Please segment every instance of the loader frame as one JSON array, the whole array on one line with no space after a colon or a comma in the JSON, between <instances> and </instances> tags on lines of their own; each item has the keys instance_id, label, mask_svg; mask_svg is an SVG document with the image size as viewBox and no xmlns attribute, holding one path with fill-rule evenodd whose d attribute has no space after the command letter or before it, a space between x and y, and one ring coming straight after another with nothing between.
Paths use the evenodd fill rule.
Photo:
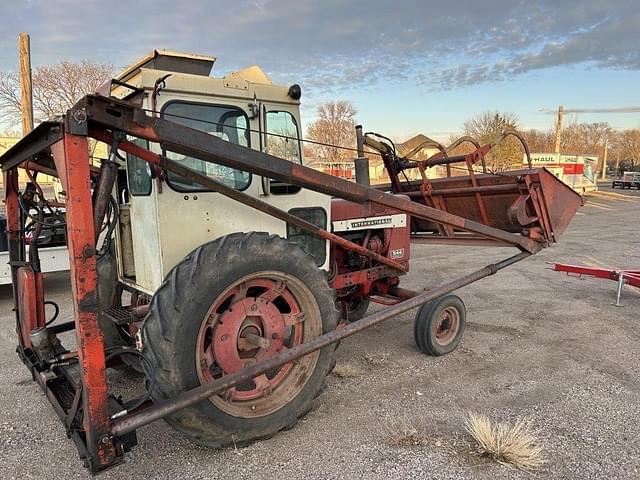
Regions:
<instances>
[{"instance_id":1,"label":"loader frame","mask_svg":"<svg viewBox=\"0 0 640 480\"><path fill-rule=\"evenodd\" d=\"M207 134L146 113L132 104L109 97L90 95L81 100L60 119L43 123L0 158L4 175L10 256L20 357L30 370L63 422L90 471L96 473L119 463L125 453L136 443L135 434L137 428L203 400L240 382L296 359L494 273L535 253L548 243L552 235L530 238L486 225L364 185L350 182L255 150L232 144ZM97 294L96 235L105 215L105 198L109 197L113 184L106 167L98 170L90 165L88 139L92 138L112 145L112 153L122 150L145 160L155 169L170 171L193 180L205 187L372 259L396 274L405 272L408 266L341 237L255 198L225 186L210 178L126 140L126 134L159 143L168 150L225 166L239 169L358 203L371 203L395 209L408 215L472 234L493 244L516 247L520 253L427 291L413 292L397 288L395 304L339 329L320 336L259 363L160 403L148 402L128 413L109 393L106 370L109 364L98 319L99 311ZM18 167L59 177L66 195L66 217L74 315L74 321L45 328L42 273L27 262L22 234L23 218L19 203ZM51 335L75 329L78 355L51 341ZM53 360L46 361L39 357L33 343L45 336L54 352ZM535 170L522 172L523 177L535 177ZM455 237L448 236L447 243L455 242Z\"/></svg>"}]
</instances>

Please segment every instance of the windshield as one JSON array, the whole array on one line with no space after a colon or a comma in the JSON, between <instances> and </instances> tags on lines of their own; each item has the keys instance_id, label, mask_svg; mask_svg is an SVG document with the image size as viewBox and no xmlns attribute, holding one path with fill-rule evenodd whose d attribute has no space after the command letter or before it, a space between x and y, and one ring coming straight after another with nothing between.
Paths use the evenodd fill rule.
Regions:
<instances>
[{"instance_id":1,"label":"windshield","mask_svg":"<svg viewBox=\"0 0 640 480\"><path fill-rule=\"evenodd\" d=\"M192 128L200 130L227 141L244 146L250 147L250 134L248 126L248 118L242 109L234 106L209 105L178 101L172 101L163 108L162 115L167 116L169 120ZM240 190L246 189L249 185L251 178L249 173L239 170L215 164L173 152L167 151L166 156L171 159L202 174L206 175L227 186ZM167 172L167 182L175 189L181 191L202 191L206 189L194 182L184 178L172 172Z\"/></svg>"}]
</instances>

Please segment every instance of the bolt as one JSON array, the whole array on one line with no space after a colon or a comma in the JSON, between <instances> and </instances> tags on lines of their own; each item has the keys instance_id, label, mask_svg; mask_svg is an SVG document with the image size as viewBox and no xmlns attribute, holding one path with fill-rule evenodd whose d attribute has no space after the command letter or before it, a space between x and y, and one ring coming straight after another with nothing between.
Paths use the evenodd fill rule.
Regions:
<instances>
[{"instance_id":1,"label":"bolt","mask_svg":"<svg viewBox=\"0 0 640 480\"><path fill-rule=\"evenodd\" d=\"M278 338L278 333L275 333L275 331L272 335L272 339L275 340Z\"/></svg>"},{"instance_id":2,"label":"bolt","mask_svg":"<svg viewBox=\"0 0 640 480\"><path fill-rule=\"evenodd\" d=\"M255 411L256 410L256 406L254 404L253 406L252 404L251 409Z\"/></svg>"},{"instance_id":3,"label":"bolt","mask_svg":"<svg viewBox=\"0 0 640 480\"><path fill-rule=\"evenodd\" d=\"M73 115L74 119L77 123L82 123L86 121L87 119L87 114L85 109L80 109L82 110L76 110Z\"/></svg>"},{"instance_id":4,"label":"bolt","mask_svg":"<svg viewBox=\"0 0 640 480\"><path fill-rule=\"evenodd\" d=\"M226 335L222 335L221 340L222 341L224 342L228 340L228 336Z\"/></svg>"}]
</instances>

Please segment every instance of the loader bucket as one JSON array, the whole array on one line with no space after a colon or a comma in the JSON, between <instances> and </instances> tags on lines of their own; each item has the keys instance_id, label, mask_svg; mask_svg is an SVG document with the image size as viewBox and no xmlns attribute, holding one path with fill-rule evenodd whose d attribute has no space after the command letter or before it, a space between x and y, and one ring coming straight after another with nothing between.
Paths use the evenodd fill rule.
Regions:
<instances>
[{"instance_id":1,"label":"loader bucket","mask_svg":"<svg viewBox=\"0 0 640 480\"><path fill-rule=\"evenodd\" d=\"M583 202L582 197L545 168L503 172L496 174L481 174L470 176L456 176L429 180L429 186L425 188L421 182L411 182L402 193L407 195L413 200L489 226L513 233L518 233L538 241L550 244L556 242L568 225ZM458 236L450 227L414 218L412 222L412 230L416 235Z\"/></svg>"}]
</instances>

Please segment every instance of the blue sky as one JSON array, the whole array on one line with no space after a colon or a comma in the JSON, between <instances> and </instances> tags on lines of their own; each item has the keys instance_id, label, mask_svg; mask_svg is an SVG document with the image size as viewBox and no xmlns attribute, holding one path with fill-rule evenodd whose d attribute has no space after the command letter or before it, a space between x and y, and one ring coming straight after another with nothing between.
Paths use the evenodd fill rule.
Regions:
<instances>
[{"instance_id":1,"label":"blue sky","mask_svg":"<svg viewBox=\"0 0 640 480\"><path fill-rule=\"evenodd\" d=\"M321 0L235 0L125 1L84 0L3 0L0 21L0 71L17 68L16 39L20 30L31 33L33 66L69 59L90 58L123 67L155 47L217 55L216 74L259 63L276 81L287 84L296 82L302 84L305 120L311 120L316 103L329 99L350 99L359 110L358 120L367 128L400 139L419 132L443 139L460 129L465 119L484 110L516 112L523 128L549 128L554 117L537 112L541 108L570 107L619 107L640 105L640 51L637 46L640 29L640 2L636 0L583 1L435 0ZM640 127L640 114L580 114L578 121L607 121L617 128Z\"/></svg>"}]
</instances>

